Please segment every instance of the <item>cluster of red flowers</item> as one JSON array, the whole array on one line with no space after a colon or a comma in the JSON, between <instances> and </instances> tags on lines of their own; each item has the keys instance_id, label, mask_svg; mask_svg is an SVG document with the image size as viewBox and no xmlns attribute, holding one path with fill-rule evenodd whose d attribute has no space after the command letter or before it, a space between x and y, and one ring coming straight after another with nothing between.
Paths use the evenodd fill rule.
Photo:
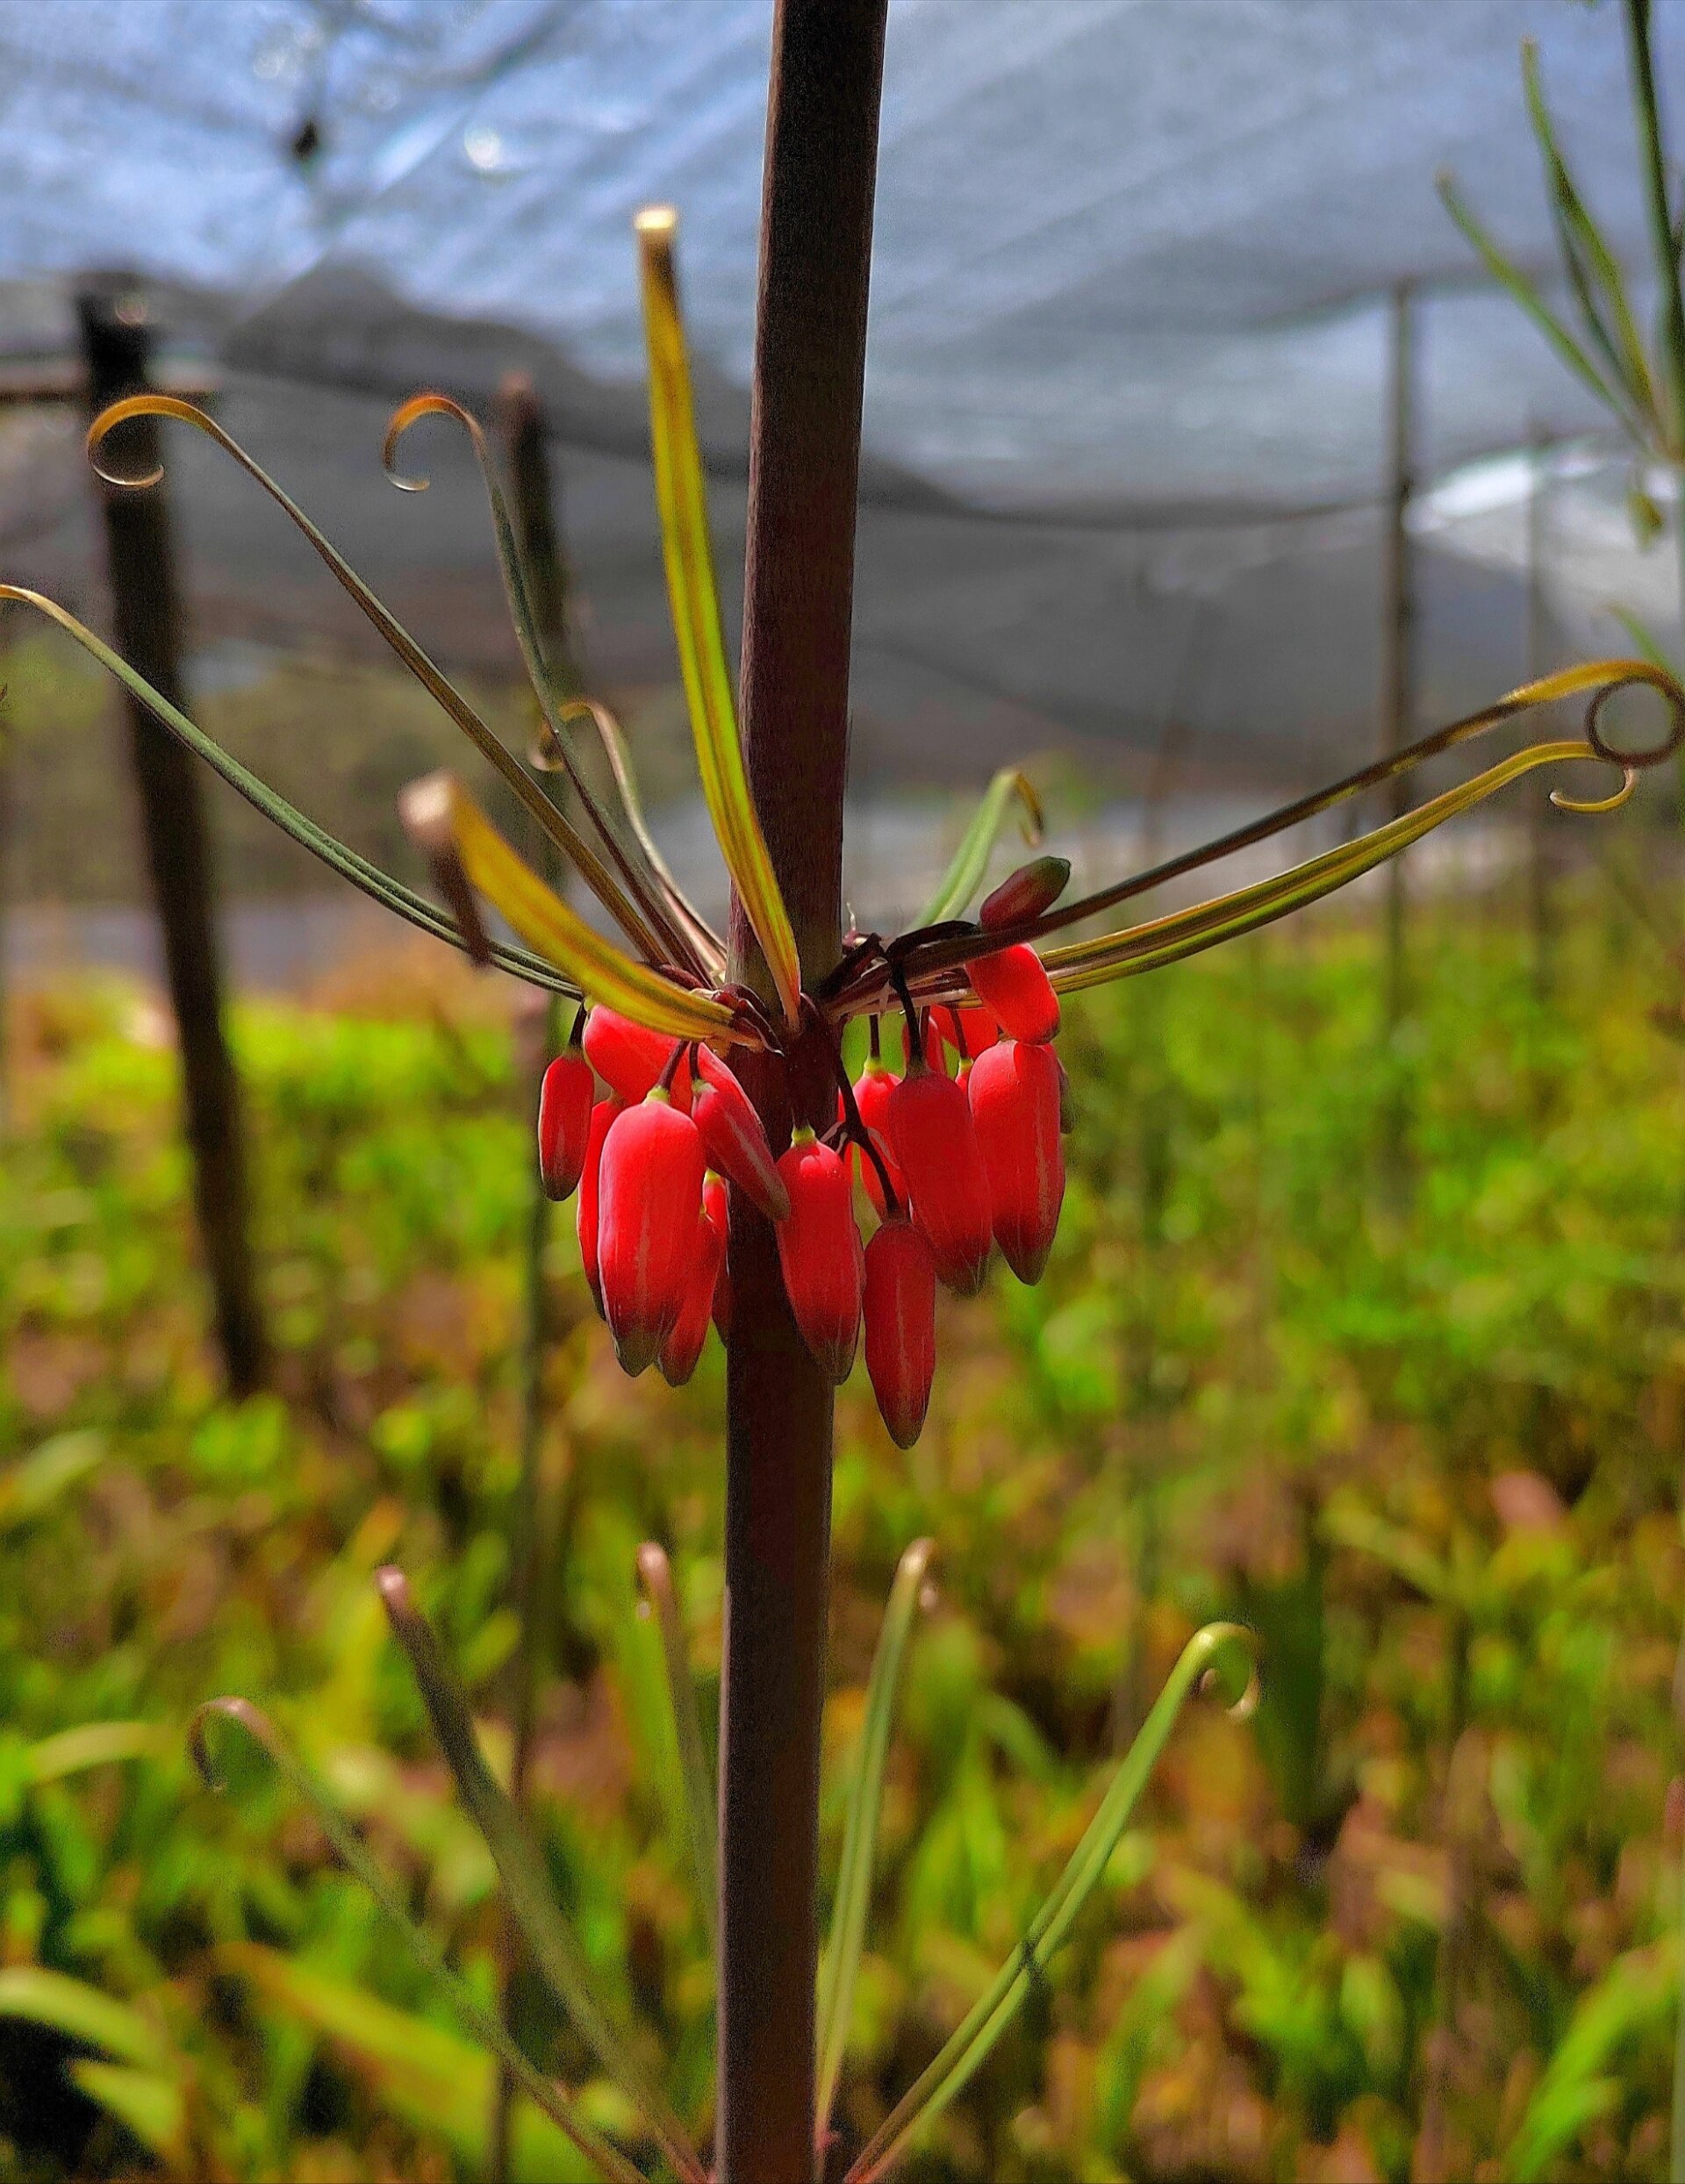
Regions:
<instances>
[{"instance_id":1,"label":"cluster of red flowers","mask_svg":"<svg viewBox=\"0 0 1685 2184\"><path fill-rule=\"evenodd\" d=\"M872 1019L872 1056L852 1085L840 1070L837 1120L822 1135L804 1126L776 1158L757 1113L731 1068L706 1047L653 1032L605 1006L595 1006L543 1078L538 1126L540 1171L553 1199L578 1194L577 1223L584 1271L625 1369L635 1376L653 1363L674 1386L692 1376L712 1318L725 1339L731 1318L728 1182L775 1225L785 1292L802 1336L828 1376L839 1384L851 1371L864 1325L866 1366L881 1414L895 1442L908 1448L921 1429L935 1371L935 1285L975 1295L996 1245L1019 1280L1036 1283L1047 1264L1063 1199L1064 1071L1050 1046L1059 1025L1058 1000L1034 950L1018 944L982 955L965 967L978 1002L930 1009L908 1023L909 1063L899 1075L880 1057L878 1019ZM878 1218L864 1248L857 1215L857 1179Z\"/></svg>"}]
</instances>

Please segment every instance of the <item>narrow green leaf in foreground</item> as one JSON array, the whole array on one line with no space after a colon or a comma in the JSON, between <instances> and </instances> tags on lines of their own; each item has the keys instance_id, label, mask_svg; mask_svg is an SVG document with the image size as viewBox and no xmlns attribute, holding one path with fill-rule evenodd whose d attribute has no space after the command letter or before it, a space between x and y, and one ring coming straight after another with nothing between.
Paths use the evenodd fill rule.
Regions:
<instances>
[{"instance_id":1,"label":"narrow green leaf in foreground","mask_svg":"<svg viewBox=\"0 0 1685 2184\"><path fill-rule=\"evenodd\" d=\"M440 1744L469 1810L487 1843L535 1966L614 2082L642 2115L676 2173L690 2184L706 2182L679 2121L592 1994L591 1968L556 1902L542 1857L514 1805L492 1776L477 1742L466 1701L448 1667L431 1627L415 1607L404 1574L388 1566L375 1578L391 1623L412 1665Z\"/></svg>"},{"instance_id":2,"label":"narrow green leaf in foreground","mask_svg":"<svg viewBox=\"0 0 1685 2184\"><path fill-rule=\"evenodd\" d=\"M677 218L670 208L655 207L640 213L636 219L649 375L652 449L670 607L704 793L723 858L766 961L788 1024L793 1028L799 1014L800 972L796 943L747 778L719 607L707 518L706 482L696 437L691 380L672 255Z\"/></svg>"},{"instance_id":3,"label":"narrow green leaf in foreground","mask_svg":"<svg viewBox=\"0 0 1685 2184\"><path fill-rule=\"evenodd\" d=\"M307 1768L297 1758L268 1716L247 1700L228 1696L205 1703L194 1716L190 1744L204 1779L218 1787L221 1779L209 1755L209 1725L219 1721L238 1728L261 1750L291 1790L309 1806L332 1847L392 1923L422 1969L440 1984L468 2030L505 2065L519 2088L544 2112L611 2184L645 2184L637 2167L581 2116L570 2097L531 2063L498 2021L448 1963L437 1943L411 1915L360 1838Z\"/></svg>"},{"instance_id":4,"label":"narrow green leaf in foreground","mask_svg":"<svg viewBox=\"0 0 1685 2184\"><path fill-rule=\"evenodd\" d=\"M169 2044L161 2030L131 2005L73 1977L45 1966L26 1964L0 1969L0 2019L24 2020L52 2030L131 2066L159 2073L169 2069L175 2060Z\"/></svg>"},{"instance_id":5,"label":"narrow green leaf in foreground","mask_svg":"<svg viewBox=\"0 0 1685 2184\"><path fill-rule=\"evenodd\" d=\"M1257 1696L1252 1634L1237 1625L1213 1622L1191 1638L1058 1882L1031 1921L1018 1948L948 2042L884 2122L847 2173L845 2184L871 2184L903 2156L914 2130L944 2108L978 2068L1037 1982L1101 1878L1188 1696L1209 1675L1227 1679L1237 1714L1250 1709ZM1236 1668L1244 1664L1246 1673L1237 1682Z\"/></svg>"},{"instance_id":6,"label":"narrow green leaf in foreground","mask_svg":"<svg viewBox=\"0 0 1685 2184\"><path fill-rule=\"evenodd\" d=\"M821 1975L818 2023L818 2087L816 2114L821 2139L828 2127L848 2040L852 2004L868 1915L889 1743L907 1646L936 1545L928 1538L915 1541L905 1550L897 1567L869 1680L861 1740L847 1805L838 1887L828 1944Z\"/></svg>"},{"instance_id":7,"label":"narrow green leaf in foreground","mask_svg":"<svg viewBox=\"0 0 1685 2184\"><path fill-rule=\"evenodd\" d=\"M459 949L467 945L454 921L427 899L330 834L235 760L83 624L51 599L24 587L0 582L0 598L31 606L48 618L127 689L175 738L205 763L263 815L330 868L382 906L431 935ZM578 989L539 956L493 942L491 960L529 983L577 997Z\"/></svg>"},{"instance_id":8,"label":"narrow green leaf in foreground","mask_svg":"<svg viewBox=\"0 0 1685 2184\"><path fill-rule=\"evenodd\" d=\"M658 1629L685 1794L688 1844L699 1901L711 1946L715 1937L717 1917L717 1793L701 1728L694 1678L669 1558L658 1543L648 1541L639 1548L636 1561L638 1576Z\"/></svg>"},{"instance_id":9,"label":"narrow green leaf in foreground","mask_svg":"<svg viewBox=\"0 0 1685 2184\"><path fill-rule=\"evenodd\" d=\"M1441 174L1437 182L1438 191L1450 216L1480 256L1487 270L1535 324L1563 362L1603 404L1642 438L1642 431L1621 394L1604 377L1557 314L1547 305L1537 283L1509 259L1465 203L1449 175Z\"/></svg>"},{"instance_id":10,"label":"narrow green leaf in foreground","mask_svg":"<svg viewBox=\"0 0 1685 2184\"><path fill-rule=\"evenodd\" d=\"M1017 768L1005 768L997 772L984 794L941 882L914 922L925 927L964 915L986 875L990 855L1005 826L1015 798L1022 804L1024 840L1034 848L1043 839L1043 818L1039 800L1026 775Z\"/></svg>"}]
</instances>

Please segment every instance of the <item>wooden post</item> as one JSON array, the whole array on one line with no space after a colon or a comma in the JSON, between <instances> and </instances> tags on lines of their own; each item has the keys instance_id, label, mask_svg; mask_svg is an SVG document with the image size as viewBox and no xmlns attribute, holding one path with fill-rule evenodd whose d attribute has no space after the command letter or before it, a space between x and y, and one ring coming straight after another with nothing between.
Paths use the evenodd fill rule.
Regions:
<instances>
[{"instance_id":1,"label":"wooden post","mask_svg":"<svg viewBox=\"0 0 1685 2184\"><path fill-rule=\"evenodd\" d=\"M778 0L773 32L752 412L742 684L747 768L808 984L830 969L840 947L842 802L847 768L849 663L866 306L886 0ZM797 1332L785 1299L771 1229L735 1192L732 1216L733 1338L728 1349L725 1647L721 1730L718 2184L810 2184L815 2173L814 2070L819 1759L828 1603L833 1393ZM779 1143L795 1119L821 1121L834 1113L835 1080L815 1040L792 1056L787 1101L777 1071L753 1071L750 1087ZM736 903L731 919L732 975L771 994L766 968Z\"/></svg>"},{"instance_id":2,"label":"wooden post","mask_svg":"<svg viewBox=\"0 0 1685 2184\"><path fill-rule=\"evenodd\" d=\"M1525 670L1528 680L1540 679L1548 670L1551 648L1551 619L1544 583L1550 494L1554 468L1550 441L1537 427L1530 437L1530 469L1526 518L1526 591ZM1549 1004L1554 984L1555 908L1551 856L1551 806L1542 791L1533 794L1530 808L1530 898L1535 996L1541 1005Z\"/></svg>"},{"instance_id":3,"label":"wooden post","mask_svg":"<svg viewBox=\"0 0 1685 2184\"><path fill-rule=\"evenodd\" d=\"M125 697L147 863L161 925L168 983L178 1028L186 1128L193 1164L196 1208L213 1300L215 1326L229 1391L240 1397L262 1384L264 1348L250 1246L247 1183L238 1081L223 1029L220 951L213 913L213 854L194 761L137 702ZM101 486L116 647L166 698L181 705L185 698L180 664L181 617L164 487L136 491ZM119 290L88 289L78 298L91 412L147 384L152 337L142 304ZM156 420L139 419L123 428L121 456L134 469L150 469L158 462Z\"/></svg>"},{"instance_id":4,"label":"wooden post","mask_svg":"<svg viewBox=\"0 0 1685 2184\"><path fill-rule=\"evenodd\" d=\"M1384 755L1402 748L1413 736L1416 713L1415 656L1416 608L1412 547L1407 526L1414 486L1415 388L1414 297L1408 283L1393 290L1387 317L1387 497L1384 555L1380 745ZM1398 1062L1398 1035L1408 1008L1407 900L1403 860L1396 856L1387 863L1385 923L1384 1021L1387 1042L1395 1067ZM1403 1194L1409 1106L1399 1085L1389 1097L1384 1130L1383 1157L1388 1190ZM1398 817L1408 806L1408 788L1402 778L1389 785L1387 814Z\"/></svg>"}]
</instances>

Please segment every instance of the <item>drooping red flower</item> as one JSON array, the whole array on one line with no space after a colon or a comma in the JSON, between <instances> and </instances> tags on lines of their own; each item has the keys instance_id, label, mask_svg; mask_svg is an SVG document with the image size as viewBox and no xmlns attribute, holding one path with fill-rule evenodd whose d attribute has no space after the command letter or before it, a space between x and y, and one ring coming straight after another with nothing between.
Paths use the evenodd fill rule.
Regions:
<instances>
[{"instance_id":1,"label":"drooping red flower","mask_svg":"<svg viewBox=\"0 0 1685 2184\"><path fill-rule=\"evenodd\" d=\"M698 1083L690 1108L713 1166L741 1187L767 1218L779 1222L789 1212L788 1194L778 1174L763 1123L731 1068L704 1046L697 1049L694 1063Z\"/></svg>"},{"instance_id":2,"label":"drooping red flower","mask_svg":"<svg viewBox=\"0 0 1685 2184\"><path fill-rule=\"evenodd\" d=\"M928 1408L936 1364L935 1302L936 1264L927 1240L905 1217L885 1221L873 1235L864 1251L864 1321L866 1365L878 1408L892 1438L905 1450L918 1439Z\"/></svg>"},{"instance_id":3,"label":"drooping red flower","mask_svg":"<svg viewBox=\"0 0 1685 2184\"><path fill-rule=\"evenodd\" d=\"M541 1080L537 1123L538 1156L541 1184L548 1197L556 1201L566 1200L577 1187L585 1160L595 1093L594 1071L577 1047L570 1047L550 1062Z\"/></svg>"},{"instance_id":4,"label":"drooping red flower","mask_svg":"<svg viewBox=\"0 0 1685 2184\"><path fill-rule=\"evenodd\" d=\"M621 1100L630 1105L640 1101L657 1085L678 1042L664 1034L655 1031L600 1004L591 1010L583 1035L584 1052L598 1075ZM676 1092L674 1105L683 1109L688 1103L687 1093Z\"/></svg>"},{"instance_id":5,"label":"drooping red flower","mask_svg":"<svg viewBox=\"0 0 1685 2184\"><path fill-rule=\"evenodd\" d=\"M988 1186L965 1087L916 1062L893 1091L887 1104L891 1141L911 1199L914 1220L929 1242L940 1279L963 1295L977 1294L984 1280L993 1241Z\"/></svg>"},{"instance_id":6,"label":"drooping red flower","mask_svg":"<svg viewBox=\"0 0 1685 2184\"><path fill-rule=\"evenodd\" d=\"M790 1200L790 1215L775 1228L785 1286L799 1328L821 1369L837 1384L848 1378L858 1341L864 1278L864 1263L847 1164L809 1129L801 1128L777 1164Z\"/></svg>"},{"instance_id":7,"label":"drooping red flower","mask_svg":"<svg viewBox=\"0 0 1685 2184\"><path fill-rule=\"evenodd\" d=\"M696 1124L659 1088L615 1118L603 1147L599 1188L599 1265L605 1311L622 1366L634 1377L653 1364L682 1312L694 1259L706 1158Z\"/></svg>"},{"instance_id":8,"label":"drooping red flower","mask_svg":"<svg viewBox=\"0 0 1685 2184\"><path fill-rule=\"evenodd\" d=\"M900 1078L874 1056L852 1087L857 1109L888 1171L892 1186L904 1206L907 1192L889 1136L888 1101ZM851 1144L851 1155L858 1159L861 1176L870 1199L881 1220L886 1214L883 1188L875 1163L858 1147ZM839 1120L843 1112L839 1099Z\"/></svg>"},{"instance_id":9,"label":"drooping red flower","mask_svg":"<svg viewBox=\"0 0 1685 2184\"><path fill-rule=\"evenodd\" d=\"M1065 1176L1060 1127L1060 1065L1047 1046L1007 1041L979 1056L971 1070L969 1093L977 1140L987 1176L994 1239L1017 1278L1030 1285L1041 1279L1054 1239L1064 1193Z\"/></svg>"},{"instance_id":10,"label":"drooping red flower","mask_svg":"<svg viewBox=\"0 0 1685 2184\"><path fill-rule=\"evenodd\" d=\"M963 1062L972 1059L998 1042L1001 1026L992 1010L981 1005L942 1006L932 1011L932 1025L941 1040L957 1053Z\"/></svg>"},{"instance_id":11,"label":"drooping red flower","mask_svg":"<svg viewBox=\"0 0 1685 2184\"><path fill-rule=\"evenodd\" d=\"M599 1190L602 1153L609 1128L624 1106L622 1102L613 1095L592 1108L584 1159L583 1163L577 1214L577 1230L583 1269L595 1307L601 1316L604 1309L599 1262Z\"/></svg>"},{"instance_id":12,"label":"drooping red flower","mask_svg":"<svg viewBox=\"0 0 1685 2184\"><path fill-rule=\"evenodd\" d=\"M1041 960L1030 946L1020 943L968 962L964 967L973 986L1009 1038L1032 1043L1043 1043L1057 1035L1060 1020L1059 1000Z\"/></svg>"},{"instance_id":13,"label":"drooping red flower","mask_svg":"<svg viewBox=\"0 0 1685 2184\"><path fill-rule=\"evenodd\" d=\"M692 1376L702 1350L715 1300L717 1283L725 1257L727 1235L723 1203L726 1192L719 1177L711 1174L705 1178L702 1202L698 1213L692 1261L683 1304L678 1318L660 1350L657 1361L662 1376L673 1386L684 1386ZM719 1185L717 1198L710 1186Z\"/></svg>"}]
</instances>

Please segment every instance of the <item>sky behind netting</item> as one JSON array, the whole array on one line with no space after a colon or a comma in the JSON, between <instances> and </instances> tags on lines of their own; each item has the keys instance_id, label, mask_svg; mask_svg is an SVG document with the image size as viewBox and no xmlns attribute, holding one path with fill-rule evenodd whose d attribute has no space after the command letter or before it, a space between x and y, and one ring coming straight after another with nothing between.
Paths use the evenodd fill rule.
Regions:
<instances>
[{"instance_id":1,"label":"sky behind netting","mask_svg":"<svg viewBox=\"0 0 1685 2184\"><path fill-rule=\"evenodd\" d=\"M1403 276L1430 284L1423 320L1423 412L1436 465L1588 419L1581 397L1508 304L1468 284L1469 254L1434 197L1432 177L1445 164L1523 256L1548 263L1549 230L1517 84L1518 41L1537 34L1567 140L1620 242L1641 254L1617 10L1543 0L894 0L891 13L868 397L868 440L878 455L967 498L1013 507L1303 506L1363 496L1376 483L1384 340L1378 297ZM413 305L539 333L592 376L629 382L641 369L630 217L652 199L681 207L686 299L699 354L730 383L747 382L770 5L757 0L0 0L0 276L127 264L258 304L328 267L359 267ZM1667 86L1681 90L1685 25L1664 7L1659 27ZM321 148L302 160L290 147L307 127Z\"/></svg>"}]
</instances>

